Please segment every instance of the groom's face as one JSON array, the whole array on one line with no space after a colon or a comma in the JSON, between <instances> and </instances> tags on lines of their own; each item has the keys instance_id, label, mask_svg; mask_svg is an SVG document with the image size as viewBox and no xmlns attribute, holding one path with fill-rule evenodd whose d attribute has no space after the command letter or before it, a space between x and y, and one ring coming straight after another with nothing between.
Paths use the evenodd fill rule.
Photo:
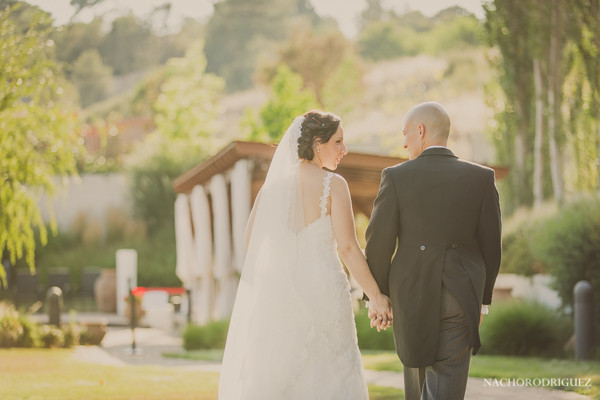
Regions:
<instances>
[{"instance_id":1,"label":"groom's face","mask_svg":"<svg viewBox=\"0 0 600 400\"><path fill-rule=\"evenodd\" d=\"M418 125L413 123L408 119L404 124L403 135L404 133L404 142L403 147L408 150L410 160L417 158L421 154L422 150L422 134L420 130L422 128Z\"/></svg>"}]
</instances>

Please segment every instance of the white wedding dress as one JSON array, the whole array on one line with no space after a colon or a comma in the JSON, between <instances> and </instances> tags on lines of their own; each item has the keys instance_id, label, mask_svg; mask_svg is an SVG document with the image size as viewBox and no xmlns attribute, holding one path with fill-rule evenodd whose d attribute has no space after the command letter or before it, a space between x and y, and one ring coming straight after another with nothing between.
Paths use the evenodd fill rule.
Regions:
<instances>
[{"instance_id":1,"label":"white wedding dress","mask_svg":"<svg viewBox=\"0 0 600 400\"><path fill-rule=\"evenodd\" d=\"M367 386L364 378L351 302L349 283L338 256L331 218L327 212L330 184L333 173L328 173L324 179L319 218L305 226L302 212L296 220L292 215L303 209L301 198L301 189L294 182L298 182L299 172L297 167L284 181L290 183L288 190L271 192L263 186L259 206L270 213L263 217L258 208L249 249L236 299L226 346L219 385L219 400L368 400ZM297 205L283 208L282 213L261 228L255 226L263 220L271 220L271 215L287 201ZM271 166L278 165L275 156ZM288 196L291 191L293 198L280 198ZM285 143L285 135L279 147ZM300 226L294 230L289 226Z\"/></svg>"}]
</instances>

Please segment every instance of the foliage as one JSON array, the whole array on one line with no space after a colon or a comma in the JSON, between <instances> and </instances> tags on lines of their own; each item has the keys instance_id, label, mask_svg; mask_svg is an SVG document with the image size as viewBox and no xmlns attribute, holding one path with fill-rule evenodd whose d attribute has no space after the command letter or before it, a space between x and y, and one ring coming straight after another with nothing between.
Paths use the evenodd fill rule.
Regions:
<instances>
[{"instance_id":1,"label":"foliage","mask_svg":"<svg viewBox=\"0 0 600 400\"><path fill-rule=\"evenodd\" d=\"M428 33L424 45L424 50L429 53L434 55L442 53L451 49L473 47L482 45L484 37L483 27L480 21L473 15L456 17L437 23Z\"/></svg>"},{"instance_id":2,"label":"foliage","mask_svg":"<svg viewBox=\"0 0 600 400\"><path fill-rule=\"evenodd\" d=\"M390 21L376 21L371 23L362 30L357 42L360 54L367 59L378 61L417 54L419 50L419 44L417 40L417 35L411 28L397 24L396 21L388 20Z\"/></svg>"},{"instance_id":3,"label":"foliage","mask_svg":"<svg viewBox=\"0 0 600 400\"><path fill-rule=\"evenodd\" d=\"M101 57L96 49L91 49L81 53L74 63L73 67L72 80L79 92L80 100L81 104L84 108L97 101L104 99L107 94L110 90L112 85L112 69L103 64Z\"/></svg>"},{"instance_id":4,"label":"foliage","mask_svg":"<svg viewBox=\"0 0 600 400\"><path fill-rule=\"evenodd\" d=\"M531 205L533 200L532 185L532 157L527 155L532 154L533 138L534 132L532 124L533 118L533 97L534 93L532 72L533 68L532 52L530 48L531 34L529 19L527 11L531 9L529 2L507 1L498 6L493 2L483 6L486 13L485 27L489 45L496 45L501 53L491 61L498 73L498 91L494 92L496 97L492 101L493 109L496 113L496 127L492 133L496 150L496 158L501 164L514 166L504 188L505 211L509 213L518 206Z\"/></svg>"},{"instance_id":5,"label":"foliage","mask_svg":"<svg viewBox=\"0 0 600 400\"><path fill-rule=\"evenodd\" d=\"M55 53L56 59L69 65L73 65L78 58L86 51L98 50L102 41L103 36L102 27L103 22L101 18L95 18L88 23L73 23L59 27L55 30L51 32L51 36L56 44L56 49Z\"/></svg>"},{"instance_id":6,"label":"foliage","mask_svg":"<svg viewBox=\"0 0 600 400\"><path fill-rule=\"evenodd\" d=\"M370 320L368 317L368 308L362 307L355 316L355 320L357 331L359 349L364 350L395 350L395 347L392 328L389 328L384 331L378 332L376 328L370 328Z\"/></svg>"},{"instance_id":7,"label":"foliage","mask_svg":"<svg viewBox=\"0 0 600 400\"><path fill-rule=\"evenodd\" d=\"M508 303L501 303L493 307L493 312L486 316L480 328L482 346L480 350L482 354L496 354L518 356L544 356L548 357L564 355L564 347L572 332L571 322L563 315L543 305L529 302L510 302Z\"/></svg>"},{"instance_id":8,"label":"foliage","mask_svg":"<svg viewBox=\"0 0 600 400\"><path fill-rule=\"evenodd\" d=\"M254 65L259 55L267 51L269 42L276 38L280 39L287 35L290 7L289 1L279 1L275 3L265 0L225 0L215 4L213 15L207 26L206 39L206 53L208 61L208 70L226 79L228 92L252 87L252 75L254 71Z\"/></svg>"},{"instance_id":9,"label":"foliage","mask_svg":"<svg viewBox=\"0 0 600 400\"><path fill-rule=\"evenodd\" d=\"M180 286L181 284L175 273L176 256L174 227L173 223L163 224L150 234L146 235L144 227L136 220L128 219L121 229L117 226L109 228L110 233L105 240L91 241L86 241L83 234L78 234L74 232L86 232L94 222L88 218L81 221L81 228L70 232L58 232L56 236L49 238L47 246L36 248L36 266L42 279L51 268L58 266L64 266L69 268L71 288L77 291L82 269L87 266L96 266L102 268L114 268L116 250L126 248L136 249L138 256L138 286ZM25 268L20 261L16 268Z\"/></svg>"},{"instance_id":10,"label":"foliage","mask_svg":"<svg viewBox=\"0 0 600 400\"><path fill-rule=\"evenodd\" d=\"M218 109L216 105L224 86L223 80L211 74L206 73L206 59L204 55L202 41L196 41L186 52L185 56L181 58L172 58L167 63L165 71L165 80L160 89L161 91L154 105L156 126L159 132L170 139L183 139L199 137L206 139L215 132L214 119L217 115Z\"/></svg>"},{"instance_id":11,"label":"foliage","mask_svg":"<svg viewBox=\"0 0 600 400\"><path fill-rule=\"evenodd\" d=\"M564 2L542 2L535 0L490 1L483 6L486 12L485 29L489 44L498 47L499 53L490 58L498 74L496 82L499 90L491 91L492 97L490 103L496 114L492 131L498 162L512 166L512 170L504 188L505 209L508 213L520 206L540 203L547 198L553 198L561 205L564 201L564 187L573 191L591 191L598 188L598 165L591 164L600 155L600 102L599 73L597 51L600 40L600 13L597 1L581 0L567 6ZM563 160L569 161L570 166L563 168Z\"/></svg>"},{"instance_id":12,"label":"foliage","mask_svg":"<svg viewBox=\"0 0 600 400\"><path fill-rule=\"evenodd\" d=\"M363 67L359 56L353 52L348 52L337 67L328 78L323 87L321 93L321 101L325 109L334 111L337 114L344 115L354 109L361 100L365 90L362 80Z\"/></svg>"},{"instance_id":13,"label":"foliage","mask_svg":"<svg viewBox=\"0 0 600 400\"><path fill-rule=\"evenodd\" d=\"M79 344L79 327L75 324L67 324L60 328L54 326L44 325L38 325L31 321L27 315L16 311L12 304L4 303L0 303L0 348L23 347L29 348L34 347L70 347Z\"/></svg>"},{"instance_id":14,"label":"foliage","mask_svg":"<svg viewBox=\"0 0 600 400\"><path fill-rule=\"evenodd\" d=\"M183 332L183 347L187 350L212 349L223 349L227 338L227 334L229 327L229 321L215 321L202 326L189 324Z\"/></svg>"},{"instance_id":15,"label":"foliage","mask_svg":"<svg viewBox=\"0 0 600 400\"><path fill-rule=\"evenodd\" d=\"M558 213L555 208L526 214L518 219L516 227L509 227L503 237L503 257L501 271L529 275L540 272L550 273L554 277L553 285L561 299L564 307L570 310L574 307L573 291L575 284L581 280L587 280L592 286L594 292L600 291L600 250L598 246L600 239L600 198L585 196L566 204ZM596 336L600 335L600 298L593 296L594 322ZM508 224L513 223L511 218Z\"/></svg>"},{"instance_id":16,"label":"foliage","mask_svg":"<svg viewBox=\"0 0 600 400\"><path fill-rule=\"evenodd\" d=\"M576 283L581 280L587 280L592 286L592 293L600 293L600 241L600 199L597 197L589 199L583 199L564 207L559 214L545 222L535 233L532 239L534 256L544 263L554 277L554 286L562 300L564 305L572 309L574 305L573 290ZM593 296L593 306L594 312L593 321L595 332L595 337L600 337L600 296Z\"/></svg>"},{"instance_id":17,"label":"foliage","mask_svg":"<svg viewBox=\"0 0 600 400\"><path fill-rule=\"evenodd\" d=\"M2 303L0 303L0 347L16 347L24 332L23 328L19 320L19 313L12 307Z\"/></svg>"},{"instance_id":18,"label":"foliage","mask_svg":"<svg viewBox=\"0 0 600 400\"><path fill-rule=\"evenodd\" d=\"M80 344L81 329L76 323L71 322L71 323L66 324L62 327L63 339L63 347L69 348Z\"/></svg>"},{"instance_id":19,"label":"foliage","mask_svg":"<svg viewBox=\"0 0 600 400\"><path fill-rule=\"evenodd\" d=\"M152 50L152 43L155 38L149 25L145 22L139 20L131 14L114 19L110 32L103 37L99 50L105 63L114 69L115 75L119 75L139 70L156 63L157 54Z\"/></svg>"},{"instance_id":20,"label":"foliage","mask_svg":"<svg viewBox=\"0 0 600 400\"><path fill-rule=\"evenodd\" d=\"M282 44L279 49L277 59L270 65L263 68L262 77L263 82L270 82L276 74L280 65L285 64L294 72L302 77L304 87L312 90L316 95L319 103L323 103L323 91L326 84L339 68L352 51L350 42L344 38L338 30L327 30L323 32L316 31L307 24L297 24L293 30L288 40Z\"/></svg>"},{"instance_id":21,"label":"foliage","mask_svg":"<svg viewBox=\"0 0 600 400\"><path fill-rule=\"evenodd\" d=\"M266 57L272 56L274 43L285 39L289 34L295 20L308 19L313 25L319 24L320 20L313 10L307 6L305 1L293 0L225 0L214 4L214 13L207 25L206 40L206 53L208 61L207 71L215 73L226 79L228 92L246 89L252 86L252 78L257 60Z\"/></svg>"},{"instance_id":22,"label":"foliage","mask_svg":"<svg viewBox=\"0 0 600 400\"><path fill-rule=\"evenodd\" d=\"M214 136L216 130L215 121L218 111L217 103L223 87L223 80L205 72L206 60L202 51L202 42L196 42L187 52L185 57L170 59L164 72L165 77L154 106L156 131L146 137L144 141L134 151L129 161L130 182L130 191L134 206L134 214L145 221L150 232L155 230L162 224L173 222L175 194L172 188L172 180L181 173L214 152L219 143Z\"/></svg>"},{"instance_id":23,"label":"foliage","mask_svg":"<svg viewBox=\"0 0 600 400\"><path fill-rule=\"evenodd\" d=\"M502 256L501 273L513 273L527 276L531 276L537 273L542 273L546 272L546 268L534 258L531 247L532 245L530 238L535 229L529 226L521 228L515 232L507 235L503 235L502 246Z\"/></svg>"},{"instance_id":24,"label":"foliage","mask_svg":"<svg viewBox=\"0 0 600 400\"><path fill-rule=\"evenodd\" d=\"M40 334L38 325L31 321L26 314L20 313L18 319L22 329L22 333L19 338L16 344L17 347L30 348L37 347L41 346L40 338ZM69 346L70 347L79 343L74 341L72 342L68 342Z\"/></svg>"},{"instance_id":25,"label":"foliage","mask_svg":"<svg viewBox=\"0 0 600 400\"><path fill-rule=\"evenodd\" d=\"M296 116L300 115L311 109L316 108L317 102L316 98L310 89L302 89L303 85L302 79L299 75L294 73L286 65L282 65L278 68L276 76L271 80L271 97L264 106L260 109L260 121L256 122L251 114L247 116L246 124L250 127L250 139L254 141L277 141L282 137L288 127Z\"/></svg>"},{"instance_id":26,"label":"foliage","mask_svg":"<svg viewBox=\"0 0 600 400\"><path fill-rule=\"evenodd\" d=\"M357 43L360 54L367 59L375 61L385 60L425 53L437 55L453 50L479 46L483 43L483 31L481 22L474 16L457 7L444 10L434 17L429 18L416 11L410 12L399 16L394 14L386 14L378 19L367 19L359 35Z\"/></svg>"},{"instance_id":27,"label":"foliage","mask_svg":"<svg viewBox=\"0 0 600 400\"><path fill-rule=\"evenodd\" d=\"M41 189L52 195L54 185L52 180L54 176L66 176L75 172L75 159L78 152L75 117L69 106L62 101L62 95L66 89L59 67L48 55L48 51L54 44L48 37L49 20L42 14L34 14L26 32L20 32L10 18L13 10L6 8L0 16L0 57L3 61L0 67L0 76L4 84L0 94L0 172L2 182L0 189L0 201L3 211L0 215L0 254L5 250L9 252L12 263L24 256L30 268L34 267L34 231L37 227L43 244L46 240L46 229L41 219L35 196ZM0 268L0 281L4 276L4 271Z\"/></svg>"},{"instance_id":28,"label":"foliage","mask_svg":"<svg viewBox=\"0 0 600 400\"><path fill-rule=\"evenodd\" d=\"M65 343L65 339L64 334L62 330L54 326L50 325L42 325L40 328L40 340L44 347L50 348L63 347Z\"/></svg>"}]
</instances>

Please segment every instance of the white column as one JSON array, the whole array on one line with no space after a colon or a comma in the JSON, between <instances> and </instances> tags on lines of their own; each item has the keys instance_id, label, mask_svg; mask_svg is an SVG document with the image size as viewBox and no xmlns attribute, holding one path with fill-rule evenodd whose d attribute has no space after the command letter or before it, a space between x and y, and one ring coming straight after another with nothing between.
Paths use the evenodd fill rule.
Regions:
<instances>
[{"instance_id":1,"label":"white column","mask_svg":"<svg viewBox=\"0 0 600 400\"><path fill-rule=\"evenodd\" d=\"M212 236L209 202L204 188L200 185L196 185L192 191L190 198L190 202L194 232L194 252L195 256L192 271L192 278L193 284L191 288L192 316L192 321L202 325L210 321L211 314L214 307L214 288L213 269Z\"/></svg>"},{"instance_id":2,"label":"white column","mask_svg":"<svg viewBox=\"0 0 600 400\"><path fill-rule=\"evenodd\" d=\"M193 282L192 268L193 258L193 239L188 196L184 194L179 194L175 202L175 227L176 249L176 274L186 288L190 289Z\"/></svg>"},{"instance_id":3,"label":"white column","mask_svg":"<svg viewBox=\"0 0 600 400\"><path fill-rule=\"evenodd\" d=\"M214 243L214 276L219 285L214 312L214 319L223 319L228 317L231 313L233 306L232 286L230 281L234 272L232 261L232 249L230 229L229 205L226 181L223 175L219 174L211 178L210 187L210 191L212 196Z\"/></svg>"},{"instance_id":4,"label":"white column","mask_svg":"<svg viewBox=\"0 0 600 400\"><path fill-rule=\"evenodd\" d=\"M232 223L233 244L234 256L234 265L236 270L241 273L246 252L245 243L245 235L246 227L251 208L251 179L250 162L244 158L236 162L231 175Z\"/></svg>"},{"instance_id":5,"label":"white column","mask_svg":"<svg viewBox=\"0 0 600 400\"><path fill-rule=\"evenodd\" d=\"M125 299L129 294L129 289L132 288L137 287L137 251L132 249L119 249L116 253L116 280L117 314L123 316L125 315L125 311L126 303Z\"/></svg>"}]
</instances>

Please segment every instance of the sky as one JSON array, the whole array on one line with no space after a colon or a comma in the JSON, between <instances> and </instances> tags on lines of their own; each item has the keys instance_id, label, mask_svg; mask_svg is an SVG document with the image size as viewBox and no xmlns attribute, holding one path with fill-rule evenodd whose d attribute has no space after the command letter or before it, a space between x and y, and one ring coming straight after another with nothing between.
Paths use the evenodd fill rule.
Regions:
<instances>
[{"instance_id":1,"label":"sky","mask_svg":"<svg viewBox=\"0 0 600 400\"><path fill-rule=\"evenodd\" d=\"M128 13L130 11L142 18L149 18L153 9L168 2L172 3L171 12L167 24L171 30L176 31L184 16L206 20L212 13L212 4L217 0L130 0L126 2L119 0L104 0L104 2L92 9L82 11L76 21L88 22L96 15L105 14L109 18ZM311 0L316 12L324 16L331 16L337 20L341 30L345 36L352 38L357 34L356 21L366 4L366 0ZM479 18L483 18L482 0L382 0L383 7L388 9L392 8L401 13L412 10L418 10L427 16L432 16L441 10L456 5L460 6L473 13ZM70 6L70 0L25 0L31 4L36 5L52 14L57 25L66 24L74 13L74 8Z\"/></svg>"}]
</instances>

